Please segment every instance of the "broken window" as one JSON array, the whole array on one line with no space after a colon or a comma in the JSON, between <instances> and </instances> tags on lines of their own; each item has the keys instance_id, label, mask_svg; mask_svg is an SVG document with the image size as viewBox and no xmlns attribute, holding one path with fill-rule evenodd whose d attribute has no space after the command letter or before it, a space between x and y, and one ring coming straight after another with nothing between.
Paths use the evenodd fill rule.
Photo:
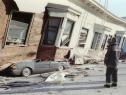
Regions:
<instances>
[{"instance_id":1,"label":"broken window","mask_svg":"<svg viewBox=\"0 0 126 95\"><path fill-rule=\"evenodd\" d=\"M31 21L32 17L32 14L30 13L17 12L13 12L12 15L8 29L6 41L6 45L16 45L19 44L17 45L25 44L28 31Z\"/></svg>"},{"instance_id":2,"label":"broken window","mask_svg":"<svg viewBox=\"0 0 126 95\"><path fill-rule=\"evenodd\" d=\"M56 40L57 35L61 21L61 18L57 18L51 17L49 18L48 18L46 27L45 28L45 34L43 43L46 45L54 45Z\"/></svg>"},{"instance_id":3,"label":"broken window","mask_svg":"<svg viewBox=\"0 0 126 95\"><path fill-rule=\"evenodd\" d=\"M107 38L108 40L108 35L106 34L105 33L103 40L101 48L104 50L106 48Z\"/></svg>"},{"instance_id":4,"label":"broken window","mask_svg":"<svg viewBox=\"0 0 126 95\"><path fill-rule=\"evenodd\" d=\"M102 36L102 33L95 32L94 39L93 37L93 42L91 48L94 49L98 49L99 47Z\"/></svg>"},{"instance_id":5,"label":"broken window","mask_svg":"<svg viewBox=\"0 0 126 95\"><path fill-rule=\"evenodd\" d=\"M82 30L81 30L79 39L78 46L84 48L84 47L86 43L88 33L88 29L82 28Z\"/></svg>"},{"instance_id":6,"label":"broken window","mask_svg":"<svg viewBox=\"0 0 126 95\"><path fill-rule=\"evenodd\" d=\"M121 41L121 36L116 36L116 40L118 41L116 41L118 46L120 45Z\"/></svg>"},{"instance_id":7,"label":"broken window","mask_svg":"<svg viewBox=\"0 0 126 95\"><path fill-rule=\"evenodd\" d=\"M67 20L65 28L61 39L61 44L59 45L64 46L69 46L71 36L74 24L74 22L70 20Z\"/></svg>"}]
</instances>

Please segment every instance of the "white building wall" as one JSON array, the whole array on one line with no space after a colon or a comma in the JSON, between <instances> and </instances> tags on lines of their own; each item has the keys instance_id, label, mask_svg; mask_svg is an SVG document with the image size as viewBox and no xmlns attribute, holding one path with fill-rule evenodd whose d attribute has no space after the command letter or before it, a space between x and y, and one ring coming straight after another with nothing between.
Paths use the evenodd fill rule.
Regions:
<instances>
[{"instance_id":1,"label":"white building wall","mask_svg":"<svg viewBox=\"0 0 126 95\"><path fill-rule=\"evenodd\" d=\"M80 14L79 18L76 22L74 27L73 32L71 39L70 46L69 48L76 48L78 43L79 35L80 31L82 27L89 29L88 35L85 48L77 48L79 51L80 49L82 54L87 54L89 49L91 48L92 42L94 35L94 33L96 29L94 29L95 24L103 25L103 26L107 27L111 30L110 32L106 31L103 31L103 33L108 34L114 35L116 32L117 31L126 31L126 28L122 25L118 25L118 21L116 22L110 20L106 18L102 15L97 12L96 13L93 9L89 8L85 5L81 3L78 3L81 1L77 0L79 1L71 0L36 0L38 1L34 0L14 0L18 5L19 6L19 10L29 12L34 12L43 13L45 10L45 8L49 2L50 3L64 5L69 6L71 8L80 12ZM29 4L29 6L26 5ZM102 30L97 30L100 31ZM79 5L76 5L77 4Z\"/></svg>"},{"instance_id":2,"label":"white building wall","mask_svg":"<svg viewBox=\"0 0 126 95\"><path fill-rule=\"evenodd\" d=\"M66 0L59 0L61 1L53 0L48 0L49 3L61 4L62 6L62 4L67 6L71 6L70 7L81 12L81 14L78 20L75 25L71 39L70 48L75 48L76 48L76 49L74 50L78 51L76 52L81 51L79 52L85 55L89 52L87 51L91 49L92 41L94 36L94 32L98 32L93 30L96 30L94 26L96 24L102 25L109 28L112 31L107 32L109 31L104 31L103 29L103 32L103 33L113 35L117 32L115 31L125 31L126 29L123 25L118 25L118 22L111 21L102 15L100 15L100 14L93 11L93 9L85 9L86 7L83 8L70 2ZM89 31L87 39L85 48L77 48L75 47L77 47L79 35L80 31L82 27L89 29ZM102 32L101 30L97 30L100 31Z\"/></svg>"},{"instance_id":3,"label":"white building wall","mask_svg":"<svg viewBox=\"0 0 126 95\"><path fill-rule=\"evenodd\" d=\"M85 21L83 26L86 28L88 28L90 30L90 34L89 32L87 42L88 44L86 46L87 49L91 49L89 48L91 47L94 34L94 32L98 32L98 30L97 31L93 31L95 30L94 27L95 29L94 24L97 24L102 25L106 27L107 27L112 31L107 32L109 31L105 31L103 30L104 31L99 30L100 31L106 34L114 35L116 32L117 31L125 31L126 29L126 27L122 26L124 25L119 25L116 23L110 21L106 19L102 19L101 17L94 15L94 14L87 11L88 16L87 17Z\"/></svg>"}]
</instances>

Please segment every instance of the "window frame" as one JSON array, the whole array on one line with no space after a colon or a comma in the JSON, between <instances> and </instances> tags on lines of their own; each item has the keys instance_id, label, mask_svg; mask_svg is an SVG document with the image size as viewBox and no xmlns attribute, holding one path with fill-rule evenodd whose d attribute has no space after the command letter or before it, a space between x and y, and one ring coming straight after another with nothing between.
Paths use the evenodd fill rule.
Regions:
<instances>
[{"instance_id":1,"label":"window frame","mask_svg":"<svg viewBox=\"0 0 126 95\"><path fill-rule=\"evenodd\" d=\"M22 46L20 47L24 46L22 47L27 46L30 33L31 28L34 18L34 13L26 12L18 11L12 10L10 14L8 19L8 23L5 31L7 32L5 32L4 41L3 39L4 44L3 44L2 48L9 47L13 47L20 46L18 47ZM24 43L20 44L6 45L8 44L6 44L9 30L9 27L12 20L13 13L24 13L32 15L31 16L31 20L28 24L28 28L27 29Z\"/></svg>"},{"instance_id":2,"label":"window frame","mask_svg":"<svg viewBox=\"0 0 126 95\"><path fill-rule=\"evenodd\" d=\"M44 29L44 33L43 33L41 45L50 46L54 46L56 44L57 36L58 34L63 21L63 18L62 17L58 17L48 16L46 21L45 22ZM56 37L54 43L52 45L48 44L45 44L44 41L46 34L47 31L46 30L49 19L50 18L59 18L60 19L60 23L58 27Z\"/></svg>"},{"instance_id":3,"label":"window frame","mask_svg":"<svg viewBox=\"0 0 126 95\"><path fill-rule=\"evenodd\" d=\"M122 40L121 48L123 48L125 43L126 43L126 37L123 37L123 42Z\"/></svg>"},{"instance_id":4,"label":"window frame","mask_svg":"<svg viewBox=\"0 0 126 95\"><path fill-rule=\"evenodd\" d=\"M116 38L117 42L116 40L118 46L120 46L122 37L121 35L117 35Z\"/></svg>"},{"instance_id":5,"label":"window frame","mask_svg":"<svg viewBox=\"0 0 126 95\"><path fill-rule=\"evenodd\" d=\"M102 33L99 32L96 32L94 33L93 41L92 41L91 49L98 50L100 46L100 42L98 43L98 41L100 41L101 38L102 37ZM95 38L94 37L95 37L95 33L97 33L97 37L96 37L96 40L94 40ZM95 41L95 45L94 45L94 41ZM100 40L99 37L100 37ZM101 36L101 37L100 37ZM93 47L94 46L94 47Z\"/></svg>"},{"instance_id":6,"label":"window frame","mask_svg":"<svg viewBox=\"0 0 126 95\"><path fill-rule=\"evenodd\" d=\"M74 21L70 19L67 17L65 23L64 30L63 28L62 34L60 40L60 47L63 48L69 48L71 40L72 35L74 30L74 28L76 21ZM65 29L68 21L72 22L72 26L70 30L70 33L67 35L69 35L68 39L69 37L69 41L68 46L64 45L62 45L62 38L64 34Z\"/></svg>"},{"instance_id":7,"label":"window frame","mask_svg":"<svg viewBox=\"0 0 126 95\"><path fill-rule=\"evenodd\" d=\"M107 45L109 35L105 34L102 42L101 49L105 50L106 48L106 43Z\"/></svg>"},{"instance_id":8,"label":"window frame","mask_svg":"<svg viewBox=\"0 0 126 95\"><path fill-rule=\"evenodd\" d=\"M79 34L78 47L83 48L85 47L87 39L89 33L89 29L82 27L80 34ZM83 29L87 32L85 38L85 40L84 38L80 40L81 34L82 33L85 33L81 31L84 31L83 30ZM85 41L83 42L80 43L79 41L80 41L83 40ZM83 37L84 37L84 36L83 35ZM79 46L79 44L80 44L80 45ZM84 46L81 46L82 45Z\"/></svg>"}]
</instances>

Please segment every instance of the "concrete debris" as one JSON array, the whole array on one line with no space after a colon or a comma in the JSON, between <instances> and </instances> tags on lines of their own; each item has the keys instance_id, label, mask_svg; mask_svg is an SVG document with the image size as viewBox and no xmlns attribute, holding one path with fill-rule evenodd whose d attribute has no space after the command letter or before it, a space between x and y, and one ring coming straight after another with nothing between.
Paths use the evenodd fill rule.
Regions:
<instances>
[{"instance_id":1,"label":"concrete debris","mask_svg":"<svg viewBox=\"0 0 126 95\"><path fill-rule=\"evenodd\" d=\"M126 60L119 60L119 63L126 64Z\"/></svg>"},{"instance_id":2,"label":"concrete debris","mask_svg":"<svg viewBox=\"0 0 126 95\"><path fill-rule=\"evenodd\" d=\"M80 64L84 64L84 59L81 57L75 57L75 64L82 65Z\"/></svg>"},{"instance_id":3,"label":"concrete debris","mask_svg":"<svg viewBox=\"0 0 126 95\"><path fill-rule=\"evenodd\" d=\"M103 91L99 90L96 92L100 93Z\"/></svg>"},{"instance_id":4,"label":"concrete debris","mask_svg":"<svg viewBox=\"0 0 126 95\"><path fill-rule=\"evenodd\" d=\"M87 56L89 55L85 56L84 57L84 64L98 64L103 63L104 57L101 58L101 57Z\"/></svg>"},{"instance_id":5,"label":"concrete debris","mask_svg":"<svg viewBox=\"0 0 126 95\"><path fill-rule=\"evenodd\" d=\"M97 70L101 72L104 70Z\"/></svg>"},{"instance_id":6,"label":"concrete debris","mask_svg":"<svg viewBox=\"0 0 126 95\"><path fill-rule=\"evenodd\" d=\"M75 74L68 74L64 77L69 78L73 78L78 75Z\"/></svg>"},{"instance_id":7,"label":"concrete debris","mask_svg":"<svg viewBox=\"0 0 126 95\"><path fill-rule=\"evenodd\" d=\"M85 70L94 70L96 66L95 64L84 64L86 65L79 66L75 68L76 70L80 71L84 71L85 73Z\"/></svg>"},{"instance_id":8,"label":"concrete debris","mask_svg":"<svg viewBox=\"0 0 126 95\"><path fill-rule=\"evenodd\" d=\"M74 69L67 71L70 73L66 75L65 78L69 81L75 81L85 77L89 75L88 74L85 69L84 69L79 66L80 67L75 67ZM81 64L81 66L82 66L82 65Z\"/></svg>"},{"instance_id":9,"label":"concrete debris","mask_svg":"<svg viewBox=\"0 0 126 95\"><path fill-rule=\"evenodd\" d=\"M80 72L77 73L71 73L66 75L65 77L67 80L74 81L78 80L84 77L86 75Z\"/></svg>"},{"instance_id":10,"label":"concrete debris","mask_svg":"<svg viewBox=\"0 0 126 95\"><path fill-rule=\"evenodd\" d=\"M80 75L76 76L75 77L71 79L71 81L75 81L79 80L84 77L83 74L78 74Z\"/></svg>"},{"instance_id":11,"label":"concrete debris","mask_svg":"<svg viewBox=\"0 0 126 95\"><path fill-rule=\"evenodd\" d=\"M60 72L56 72L50 75L45 81L45 82L50 83L63 83L61 82L65 81L65 75L68 74L67 72L59 71Z\"/></svg>"},{"instance_id":12,"label":"concrete debris","mask_svg":"<svg viewBox=\"0 0 126 95\"><path fill-rule=\"evenodd\" d=\"M1 65L0 67L0 71L2 71L6 69L7 68L12 65L12 63L8 63L8 64Z\"/></svg>"},{"instance_id":13,"label":"concrete debris","mask_svg":"<svg viewBox=\"0 0 126 95\"><path fill-rule=\"evenodd\" d=\"M76 69L79 71L75 72L75 74L80 75L81 74L85 76L89 75L88 74L85 69L79 68Z\"/></svg>"},{"instance_id":14,"label":"concrete debris","mask_svg":"<svg viewBox=\"0 0 126 95\"><path fill-rule=\"evenodd\" d=\"M41 80L41 82L45 82L48 77L54 73L55 72L47 72L49 73L44 73L40 74Z\"/></svg>"},{"instance_id":15,"label":"concrete debris","mask_svg":"<svg viewBox=\"0 0 126 95\"><path fill-rule=\"evenodd\" d=\"M85 61L85 64L99 64L99 62L95 59L89 59Z\"/></svg>"},{"instance_id":16,"label":"concrete debris","mask_svg":"<svg viewBox=\"0 0 126 95\"><path fill-rule=\"evenodd\" d=\"M40 77L44 78L42 79L47 79L50 75L54 73L55 72L47 72L49 73L44 73L40 74Z\"/></svg>"}]
</instances>

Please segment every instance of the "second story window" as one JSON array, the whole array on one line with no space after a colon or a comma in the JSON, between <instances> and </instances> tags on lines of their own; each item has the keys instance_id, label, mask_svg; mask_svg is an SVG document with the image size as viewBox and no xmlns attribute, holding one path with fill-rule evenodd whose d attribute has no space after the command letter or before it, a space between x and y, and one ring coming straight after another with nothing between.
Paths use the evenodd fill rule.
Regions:
<instances>
[{"instance_id":1,"label":"second story window","mask_svg":"<svg viewBox=\"0 0 126 95\"><path fill-rule=\"evenodd\" d=\"M72 33L74 25L74 22L70 20L67 20L67 22L61 39L61 44L59 45L64 46L69 46L70 40Z\"/></svg>"}]
</instances>

